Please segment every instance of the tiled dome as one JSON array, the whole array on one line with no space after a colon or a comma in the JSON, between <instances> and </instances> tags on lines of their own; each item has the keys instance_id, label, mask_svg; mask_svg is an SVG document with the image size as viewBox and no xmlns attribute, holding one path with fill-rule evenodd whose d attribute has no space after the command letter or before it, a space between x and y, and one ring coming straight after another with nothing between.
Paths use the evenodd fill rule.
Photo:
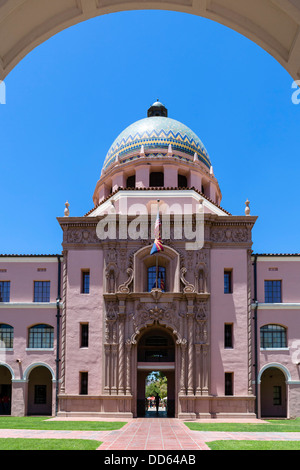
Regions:
<instances>
[{"instance_id":1,"label":"tiled dome","mask_svg":"<svg viewBox=\"0 0 300 470\"><path fill-rule=\"evenodd\" d=\"M205 164L209 169L212 166L207 152L202 142L193 131L183 124L176 120L160 115L145 118L133 123L122 132L113 143L107 154L103 167L104 170L114 163L117 157L121 160L132 152L140 150L143 144L146 155L156 148L168 149L170 143L174 152L178 151L183 152L194 158L195 152L199 160ZM137 154L130 159L139 158L139 154ZM155 106L155 102L151 108Z\"/></svg>"}]
</instances>

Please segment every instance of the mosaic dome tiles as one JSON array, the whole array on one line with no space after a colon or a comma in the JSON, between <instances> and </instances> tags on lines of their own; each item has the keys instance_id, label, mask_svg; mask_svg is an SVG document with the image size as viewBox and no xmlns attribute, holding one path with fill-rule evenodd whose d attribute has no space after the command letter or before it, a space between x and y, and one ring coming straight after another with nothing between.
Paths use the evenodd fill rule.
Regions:
<instances>
[{"instance_id":1,"label":"mosaic dome tiles","mask_svg":"<svg viewBox=\"0 0 300 470\"><path fill-rule=\"evenodd\" d=\"M113 164L118 156L120 160L124 161L124 157L134 151L140 150L143 144L144 149L163 148L168 148L170 144L173 150L181 151L193 157L196 152L198 159L202 162L209 168L212 166L207 152L202 142L193 131L183 124L173 119L165 117L157 117L150 117L137 121L125 129L117 138L113 143L106 156L103 168L105 170L112 164ZM130 160L139 157L139 155L131 156Z\"/></svg>"}]
</instances>

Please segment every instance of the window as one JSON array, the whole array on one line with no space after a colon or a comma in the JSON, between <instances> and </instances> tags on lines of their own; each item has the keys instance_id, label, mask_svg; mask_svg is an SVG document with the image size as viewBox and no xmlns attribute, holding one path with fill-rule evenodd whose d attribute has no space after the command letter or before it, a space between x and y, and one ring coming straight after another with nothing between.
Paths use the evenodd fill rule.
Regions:
<instances>
[{"instance_id":1,"label":"window","mask_svg":"<svg viewBox=\"0 0 300 470\"><path fill-rule=\"evenodd\" d=\"M10 281L0 281L0 302L10 302Z\"/></svg>"},{"instance_id":2,"label":"window","mask_svg":"<svg viewBox=\"0 0 300 470\"><path fill-rule=\"evenodd\" d=\"M269 324L261 327L260 332L261 348L283 348L287 347L287 340L286 329L279 325Z\"/></svg>"},{"instance_id":3,"label":"window","mask_svg":"<svg viewBox=\"0 0 300 470\"><path fill-rule=\"evenodd\" d=\"M281 390L281 386L273 386L273 405L277 406L282 404Z\"/></svg>"},{"instance_id":4,"label":"window","mask_svg":"<svg viewBox=\"0 0 300 470\"><path fill-rule=\"evenodd\" d=\"M164 173L162 172L152 172L150 175L150 187L163 187L164 185Z\"/></svg>"},{"instance_id":5,"label":"window","mask_svg":"<svg viewBox=\"0 0 300 470\"><path fill-rule=\"evenodd\" d=\"M50 302L50 281L35 281L34 284L34 302Z\"/></svg>"},{"instance_id":6,"label":"window","mask_svg":"<svg viewBox=\"0 0 300 470\"><path fill-rule=\"evenodd\" d=\"M5 324L0 324L0 348L13 348L13 344L14 330L12 326Z\"/></svg>"},{"instance_id":7,"label":"window","mask_svg":"<svg viewBox=\"0 0 300 470\"><path fill-rule=\"evenodd\" d=\"M84 270L86 271L82 271L81 291L81 293L85 294L89 294L90 290L90 271L88 270Z\"/></svg>"},{"instance_id":8,"label":"window","mask_svg":"<svg viewBox=\"0 0 300 470\"><path fill-rule=\"evenodd\" d=\"M173 339L169 335L164 333L159 330L152 330L152 332L145 334L141 339L138 345L138 349L137 356L138 362L174 362L175 358L175 347Z\"/></svg>"},{"instance_id":9,"label":"window","mask_svg":"<svg viewBox=\"0 0 300 470\"><path fill-rule=\"evenodd\" d=\"M264 284L265 290L265 303L281 303L282 301L282 284L281 280L265 280Z\"/></svg>"},{"instance_id":10,"label":"window","mask_svg":"<svg viewBox=\"0 0 300 470\"><path fill-rule=\"evenodd\" d=\"M148 292L151 292L152 289L156 288L156 277L157 277L157 285L158 288L165 292L166 286L166 268L164 267L158 267L158 276L157 276L156 275L157 270L156 266L152 266L148 268Z\"/></svg>"},{"instance_id":11,"label":"window","mask_svg":"<svg viewBox=\"0 0 300 470\"><path fill-rule=\"evenodd\" d=\"M80 394L83 395L87 395L88 393L88 372L80 372Z\"/></svg>"},{"instance_id":12,"label":"window","mask_svg":"<svg viewBox=\"0 0 300 470\"><path fill-rule=\"evenodd\" d=\"M225 395L233 395L233 373L229 372L231 373L225 373Z\"/></svg>"},{"instance_id":13,"label":"window","mask_svg":"<svg viewBox=\"0 0 300 470\"><path fill-rule=\"evenodd\" d=\"M227 348L233 348L233 325L231 324L225 324L224 327L224 347Z\"/></svg>"},{"instance_id":14,"label":"window","mask_svg":"<svg viewBox=\"0 0 300 470\"><path fill-rule=\"evenodd\" d=\"M82 323L80 326L80 346L81 348L88 347L89 333L89 327L88 323Z\"/></svg>"},{"instance_id":15,"label":"window","mask_svg":"<svg viewBox=\"0 0 300 470\"><path fill-rule=\"evenodd\" d=\"M34 390L34 404L46 404L47 390L47 386L45 385L35 385Z\"/></svg>"},{"instance_id":16,"label":"window","mask_svg":"<svg viewBox=\"0 0 300 470\"><path fill-rule=\"evenodd\" d=\"M39 324L34 326L29 329L29 334L28 347L31 348L37 348L41 349L46 348L53 348L54 328L48 325L43 324Z\"/></svg>"},{"instance_id":17,"label":"window","mask_svg":"<svg viewBox=\"0 0 300 470\"><path fill-rule=\"evenodd\" d=\"M232 271L230 270L224 270L224 292L225 294L232 293Z\"/></svg>"},{"instance_id":18,"label":"window","mask_svg":"<svg viewBox=\"0 0 300 470\"><path fill-rule=\"evenodd\" d=\"M178 174L178 187L181 188L187 188L187 177L184 175Z\"/></svg>"},{"instance_id":19,"label":"window","mask_svg":"<svg viewBox=\"0 0 300 470\"><path fill-rule=\"evenodd\" d=\"M136 176L134 175L127 177L126 186L126 188L135 188L136 184Z\"/></svg>"}]
</instances>

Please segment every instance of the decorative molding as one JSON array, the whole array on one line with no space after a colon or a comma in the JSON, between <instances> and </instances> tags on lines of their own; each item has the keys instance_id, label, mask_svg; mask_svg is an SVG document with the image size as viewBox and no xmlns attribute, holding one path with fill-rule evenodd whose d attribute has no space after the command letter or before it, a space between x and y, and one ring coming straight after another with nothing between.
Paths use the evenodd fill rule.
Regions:
<instances>
[{"instance_id":1,"label":"decorative molding","mask_svg":"<svg viewBox=\"0 0 300 470\"><path fill-rule=\"evenodd\" d=\"M212 227L211 229L210 240L214 242L221 243L234 243L251 242L251 232L248 228L240 227L236 228L231 226L223 227Z\"/></svg>"},{"instance_id":2,"label":"decorative molding","mask_svg":"<svg viewBox=\"0 0 300 470\"><path fill-rule=\"evenodd\" d=\"M183 290L184 293L192 293L196 292L195 286L189 283L185 278L185 274L187 273L187 269L184 267L182 267L180 271L180 279L181 281L184 285L185 286Z\"/></svg>"},{"instance_id":3,"label":"decorative molding","mask_svg":"<svg viewBox=\"0 0 300 470\"><path fill-rule=\"evenodd\" d=\"M174 301L171 305L163 306L163 304L152 306L146 306L141 303L140 302L137 306L136 312L130 315L132 322L134 332L131 337L131 343L136 345L137 337L140 333L140 330L149 326L156 325L161 325L171 329L173 333L177 338L176 344L180 344L182 340L179 330L180 326L179 318L177 314L176 304Z\"/></svg>"},{"instance_id":4,"label":"decorative molding","mask_svg":"<svg viewBox=\"0 0 300 470\"><path fill-rule=\"evenodd\" d=\"M300 308L300 303L258 303L257 305L254 303L251 304L253 310L256 306L261 310L280 310L280 309L284 310L288 309L295 310L299 310Z\"/></svg>"},{"instance_id":5,"label":"decorative molding","mask_svg":"<svg viewBox=\"0 0 300 470\"><path fill-rule=\"evenodd\" d=\"M117 292L120 293L130 293L130 289L129 287L131 284L133 280L134 276L134 271L133 269L129 267L127 270L128 278L124 283L119 286Z\"/></svg>"},{"instance_id":6,"label":"decorative molding","mask_svg":"<svg viewBox=\"0 0 300 470\"><path fill-rule=\"evenodd\" d=\"M40 302L42 303L34 302L1 302L0 304L0 308L5 308L5 309L9 308L9 309L13 308L18 309L30 308L37 309L51 309L56 308L57 304L56 302ZM60 306L62 306L62 303L60 303Z\"/></svg>"},{"instance_id":7,"label":"decorative molding","mask_svg":"<svg viewBox=\"0 0 300 470\"><path fill-rule=\"evenodd\" d=\"M97 243L97 244L101 243L101 240L97 237L96 230L88 229L89 228L81 229L77 228L71 229L68 228L68 230L64 231L63 243L74 244L93 244Z\"/></svg>"}]
</instances>

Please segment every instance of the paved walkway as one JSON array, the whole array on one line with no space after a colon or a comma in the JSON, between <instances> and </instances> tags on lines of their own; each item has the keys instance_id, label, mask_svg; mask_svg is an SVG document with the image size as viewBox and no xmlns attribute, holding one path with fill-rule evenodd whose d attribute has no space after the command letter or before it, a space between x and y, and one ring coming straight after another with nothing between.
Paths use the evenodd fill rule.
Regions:
<instances>
[{"instance_id":1,"label":"paved walkway","mask_svg":"<svg viewBox=\"0 0 300 470\"><path fill-rule=\"evenodd\" d=\"M111 431L69 431L4 429L0 429L0 438L8 438L75 439L90 439L104 442L97 450L117 450L121 451L154 450L187 450L191 451L206 450L210 450L206 443L216 440L262 440L266 441L271 440L300 440L300 432L230 432L208 431L193 431L189 430L182 421L174 418L140 418L129 420L122 429Z\"/></svg>"}]
</instances>

